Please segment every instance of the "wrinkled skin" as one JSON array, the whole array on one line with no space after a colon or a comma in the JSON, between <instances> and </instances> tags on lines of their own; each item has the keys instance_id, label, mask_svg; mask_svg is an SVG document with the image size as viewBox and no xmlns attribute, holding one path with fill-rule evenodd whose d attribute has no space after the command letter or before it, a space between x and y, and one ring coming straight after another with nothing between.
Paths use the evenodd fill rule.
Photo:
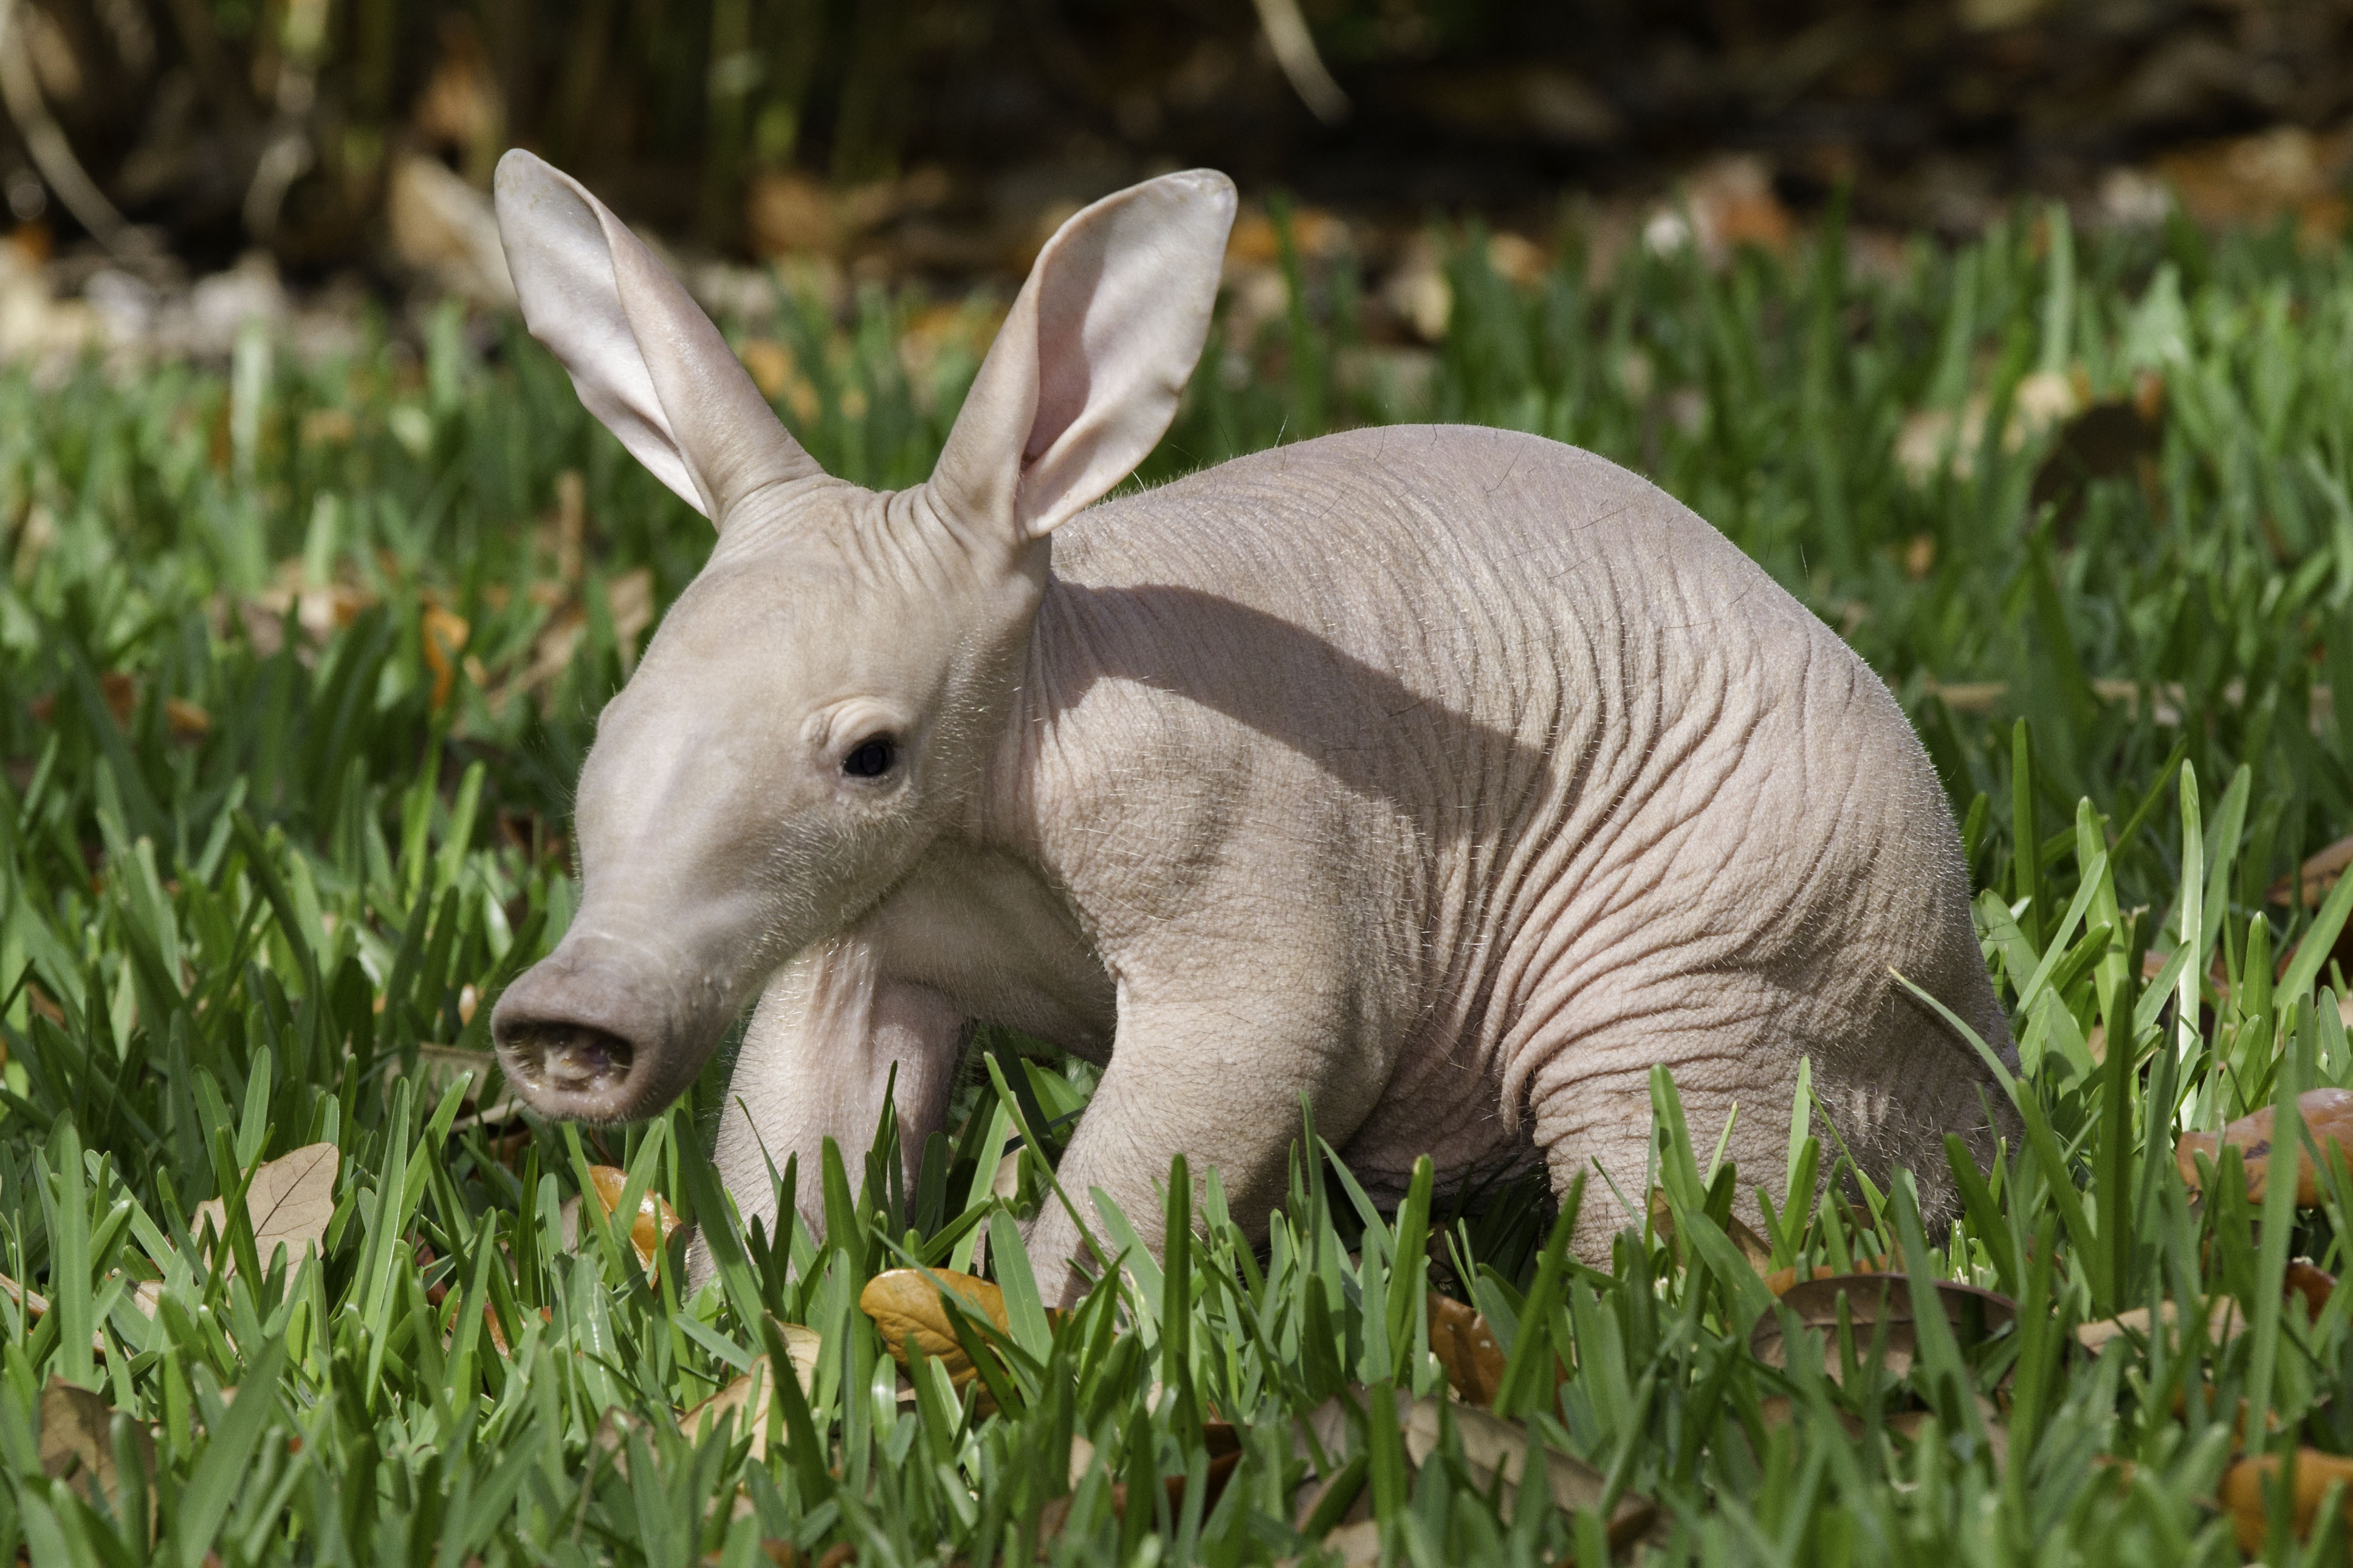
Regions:
<instances>
[{"instance_id":1,"label":"wrinkled skin","mask_svg":"<svg viewBox=\"0 0 2353 1568\"><path fill-rule=\"evenodd\" d=\"M1751 1182L1780 1173L1800 1058L1836 1130L1873 1176L1909 1166L1932 1219L1951 1210L1943 1135L1992 1149L1979 1057L1894 978L1908 977L2005 1052L2009 1035L1979 957L1949 807L1899 708L1857 656L1705 523L1649 483L1594 456L1524 435L1456 426L1372 429L1282 447L1089 509L1157 439L1199 346L1231 193L1215 175L1169 176L1090 208L1041 257L928 485L886 497L828 479L789 442L683 296L576 185L510 156L500 206L527 316L622 438L723 526L715 552L603 718L577 797L584 904L559 948L501 998L493 1028L520 1090L548 1113L616 1121L659 1112L756 995L717 1140L719 1171L747 1216L774 1204L768 1167L835 1138L853 1162L871 1139L893 1067L904 1152L939 1128L972 1020L1008 1024L1105 1067L1060 1168L1066 1191L1103 1190L1156 1247L1161 1180L1176 1152L1219 1173L1234 1215L1262 1231L1307 1095L1321 1131L1374 1188L1398 1191L1424 1152L1447 1181L1542 1159L1556 1190L1598 1166L1630 1197L1644 1184L1652 1066L1670 1067L1701 1147L1732 1123L1728 1152ZM555 225L551 251L594 258L586 212L608 247L615 289L628 341L570 331L533 271L533 225ZM1597 1261L1627 1215L1595 1181L1576 1245ZM1072 1220L1050 1204L1029 1236L1039 1263L1083 1256ZM636 353L661 417L630 425Z\"/></svg>"}]
</instances>

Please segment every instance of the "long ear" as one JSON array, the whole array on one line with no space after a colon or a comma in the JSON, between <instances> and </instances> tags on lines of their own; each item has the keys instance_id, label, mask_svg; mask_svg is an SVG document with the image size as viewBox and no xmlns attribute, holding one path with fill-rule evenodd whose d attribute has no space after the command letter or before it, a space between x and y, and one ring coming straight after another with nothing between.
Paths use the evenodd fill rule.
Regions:
<instances>
[{"instance_id":1,"label":"long ear","mask_svg":"<svg viewBox=\"0 0 2353 1568\"><path fill-rule=\"evenodd\" d=\"M984 524L1002 520L1024 538L1039 538L1125 479L1166 430L1204 343L1236 202L1233 184L1219 172L1201 170L1166 175L1105 197L1067 221L1041 252L972 386L932 479L934 492L952 515Z\"/></svg>"},{"instance_id":2,"label":"long ear","mask_svg":"<svg viewBox=\"0 0 2353 1568\"><path fill-rule=\"evenodd\" d=\"M818 475L822 471L786 430L709 319L643 244L581 184L527 152L506 153L496 169L496 205L501 235L526 324L565 367L585 405L662 482L718 525L741 499L773 483Z\"/></svg>"}]
</instances>

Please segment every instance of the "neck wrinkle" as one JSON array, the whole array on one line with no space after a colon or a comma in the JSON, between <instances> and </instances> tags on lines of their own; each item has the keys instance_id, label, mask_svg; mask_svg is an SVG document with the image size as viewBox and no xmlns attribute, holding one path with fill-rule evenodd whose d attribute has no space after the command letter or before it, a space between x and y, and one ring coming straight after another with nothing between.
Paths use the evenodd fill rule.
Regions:
<instances>
[{"instance_id":1,"label":"neck wrinkle","mask_svg":"<svg viewBox=\"0 0 2353 1568\"><path fill-rule=\"evenodd\" d=\"M1055 705L1054 679L1058 649L1068 644L1070 603L1060 580L1044 568L1044 579L1022 651L1013 664L1009 688L1004 695L1005 722L987 755L962 829L975 844L1035 863L1042 849L1043 810L1039 797L1045 750L1052 743L1049 727Z\"/></svg>"}]
</instances>

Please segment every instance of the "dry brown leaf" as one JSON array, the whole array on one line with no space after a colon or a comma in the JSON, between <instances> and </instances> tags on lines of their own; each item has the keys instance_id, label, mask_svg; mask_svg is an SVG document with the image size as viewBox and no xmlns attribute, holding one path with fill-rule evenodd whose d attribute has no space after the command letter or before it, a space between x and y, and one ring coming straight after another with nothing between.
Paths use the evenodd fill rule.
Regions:
<instances>
[{"instance_id":1,"label":"dry brown leaf","mask_svg":"<svg viewBox=\"0 0 2353 1568\"><path fill-rule=\"evenodd\" d=\"M487 1303L482 1308L487 1334L494 1349L502 1356L512 1356L512 1348L493 1306ZM542 1323L552 1322L551 1309L542 1306L537 1311ZM452 1321L457 1308L453 1298L450 1310Z\"/></svg>"},{"instance_id":2,"label":"dry brown leaf","mask_svg":"<svg viewBox=\"0 0 2353 1568\"><path fill-rule=\"evenodd\" d=\"M49 1310L50 1305L46 1298L5 1276L0 1276L0 1292L18 1302L27 1320L42 1316ZM131 1293L132 1299L150 1318L154 1315L153 1298L160 1295L161 1286L153 1281L142 1281L134 1285ZM110 1354L104 1333L94 1331L91 1336L92 1352L101 1360Z\"/></svg>"},{"instance_id":3,"label":"dry brown leaf","mask_svg":"<svg viewBox=\"0 0 2353 1568\"><path fill-rule=\"evenodd\" d=\"M1241 1445L1238 1432L1229 1424L1212 1419L1202 1424L1208 1460L1204 1483L1203 1512L1215 1508L1240 1460ZM1037 1515L1037 1535L1042 1558L1046 1545L1058 1539L1066 1523L1072 1498L1069 1492L1048 1501ZM1095 1452L1088 1439L1073 1435L1068 1473L1073 1493L1094 1461ZM1188 1486L1186 1476L1163 1477L1162 1486L1172 1518L1183 1509ZM1114 1517L1124 1517L1131 1496L1128 1482L1114 1480L1108 1489L1108 1503Z\"/></svg>"},{"instance_id":4,"label":"dry brown leaf","mask_svg":"<svg viewBox=\"0 0 2353 1568\"><path fill-rule=\"evenodd\" d=\"M649 1189L641 1194L628 1236L644 1267L657 1273L664 1246L681 1223L661 1196ZM615 1213L626 1191L628 1173L613 1166L596 1165L590 1167L591 1187L608 1215Z\"/></svg>"},{"instance_id":5,"label":"dry brown leaf","mask_svg":"<svg viewBox=\"0 0 2353 1568\"><path fill-rule=\"evenodd\" d=\"M534 638L529 661L521 672L511 676L485 700L493 711L502 708L516 695L541 693L566 671L588 625L586 612L576 596L561 602ZM650 568L641 568L607 580L605 586L612 626L625 668L634 662L638 641L654 621L655 586ZM576 552L576 542L558 550Z\"/></svg>"},{"instance_id":6,"label":"dry brown leaf","mask_svg":"<svg viewBox=\"0 0 2353 1568\"><path fill-rule=\"evenodd\" d=\"M554 615L534 637L530 662L520 675L511 678L490 700L492 709L502 707L514 694L540 692L562 676L568 667L586 624L585 616L576 605L568 605Z\"/></svg>"},{"instance_id":7,"label":"dry brown leaf","mask_svg":"<svg viewBox=\"0 0 2353 1568\"><path fill-rule=\"evenodd\" d=\"M1791 1425L1796 1418L1797 1404L1790 1395L1776 1394L1765 1397L1759 1403L1759 1413L1762 1423L1769 1429ZM1833 1407L1831 1413L1851 1438L1860 1439L1867 1430L1863 1423L1852 1414Z\"/></svg>"},{"instance_id":8,"label":"dry brown leaf","mask_svg":"<svg viewBox=\"0 0 2353 1568\"><path fill-rule=\"evenodd\" d=\"M1427 1298L1430 1345L1445 1371L1451 1390L1466 1403L1483 1407L1492 1405L1505 1369L1506 1361L1484 1317L1468 1305L1431 1291Z\"/></svg>"},{"instance_id":9,"label":"dry brown leaf","mask_svg":"<svg viewBox=\"0 0 2353 1568\"><path fill-rule=\"evenodd\" d=\"M774 1390L771 1358L764 1354L754 1359L751 1370L683 1415L680 1421L680 1432L692 1441L700 1441L708 1427L724 1414L735 1413L734 1436L751 1436L750 1457L755 1461L764 1458L770 1405ZM823 1346L820 1335L801 1324L779 1324L788 1356L804 1394L813 1396L816 1363Z\"/></svg>"},{"instance_id":10,"label":"dry brown leaf","mask_svg":"<svg viewBox=\"0 0 2353 1568\"><path fill-rule=\"evenodd\" d=\"M817 1331L803 1325L778 1323L789 1360L794 1367L797 1378L805 1394L813 1397L818 1360L823 1349L822 1338Z\"/></svg>"},{"instance_id":11,"label":"dry brown leaf","mask_svg":"<svg viewBox=\"0 0 2353 1568\"><path fill-rule=\"evenodd\" d=\"M780 1538L764 1538L760 1543L760 1551L773 1568L844 1568L857 1561L857 1549L849 1542L839 1542L816 1555L806 1554L791 1541ZM1066 1507L1068 1500L1058 1500Z\"/></svg>"},{"instance_id":12,"label":"dry brown leaf","mask_svg":"<svg viewBox=\"0 0 2353 1568\"><path fill-rule=\"evenodd\" d=\"M100 687L104 702L118 726L127 730L135 712L138 701L138 688L134 679L126 673L111 671L100 677Z\"/></svg>"},{"instance_id":13,"label":"dry brown leaf","mask_svg":"<svg viewBox=\"0 0 2353 1568\"><path fill-rule=\"evenodd\" d=\"M2175 192L2189 216L2203 225L2263 226L2289 215L2296 218L2299 238L2309 245L2331 242L2345 230L2346 205L2341 190L2349 152L2343 132L2317 135L2299 126L2283 125L2263 132L2175 150L2156 161L2156 174Z\"/></svg>"},{"instance_id":14,"label":"dry brown leaf","mask_svg":"<svg viewBox=\"0 0 2353 1568\"><path fill-rule=\"evenodd\" d=\"M890 1353L903 1367L913 1363L910 1343L940 1363L958 1386L976 1374L973 1364L961 1347L941 1299L942 1287L953 1289L1000 1331L1008 1328L1008 1320L1000 1289L988 1281L952 1271L902 1268L877 1274L862 1290L859 1306L874 1322Z\"/></svg>"},{"instance_id":15,"label":"dry brown leaf","mask_svg":"<svg viewBox=\"0 0 2353 1568\"><path fill-rule=\"evenodd\" d=\"M1482 1493L1497 1476L1504 1481L1503 1508L1507 1511L1535 1455L1544 1465L1546 1481L1556 1506L1566 1510L1599 1507L1606 1496L1609 1483L1603 1473L1582 1461L1534 1442L1522 1423L1502 1418L1483 1410L1423 1398L1413 1401L1402 1422L1406 1453L1415 1466L1423 1466L1440 1445L1443 1422L1450 1414L1466 1462ZM1655 1516L1655 1507L1645 1498L1628 1492L1620 1497L1609 1520L1608 1530L1612 1550L1622 1547L1647 1531Z\"/></svg>"},{"instance_id":16,"label":"dry brown leaf","mask_svg":"<svg viewBox=\"0 0 2353 1568\"><path fill-rule=\"evenodd\" d=\"M617 1473L626 1479L628 1475L628 1437L632 1431L644 1431L647 1424L622 1407L615 1405L607 1408L592 1434L589 1446L591 1461L609 1460Z\"/></svg>"},{"instance_id":17,"label":"dry brown leaf","mask_svg":"<svg viewBox=\"0 0 2353 1568\"><path fill-rule=\"evenodd\" d=\"M2219 1164L2223 1146L2240 1149L2249 1201L2260 1201L2265 1194L2274 1155L2272 1134L2275 1108L2267 1106L2223 1128L2221 1132L2185 1133L2177 1143L2177 1163L2186 1184L2193 1190L2201 1189L2200 1155L2210 1166ZM2297 1098L2298 1112L2314 1146L2325 1151L2333 1146L2353 1162L2353 1091L2334 1088L2309 1090ZM2322 1199L2321 1179L2309 1150L2300 1146L2296 1152L2297 1202L2300 1206L2316 1206Z\"/></svg>"},{"instance_id":18,"label":"dry brown leaf","mask_svg":"<svg viewBox=\"0 0 2353 1568\"><path fill-rule=\"evenodd\" d=\"M1977 1404L1987 1435L1988 1445L1997 1474L2006 1466L2008 1452L2008 1432L2000 1418L2000 1409L1991 1401L1978 1394ZM1909 1441L1917 1441L1931 1416L1931 1412L1915 1410L1904 1412L1889 1416L1886 1422L1886 1430Z\"/></svg>"},{"instance_id":19,"label":"dry brown leaf","mask_svg":"<svg viewBox=\"0 0 2353 1568\"><path fill-rule=\"evenodd\" d=\"M2178 1326L2181 1316L2176 1303L2169 1300L2161 1302L2154 1321L2147 1308L2136 1308L2109 1319L2085 1322L2075 1330L2076 1340L2087 1350L2096 1354L2112 1340L2128 1337L2139 1343L2149 1340L2154 1323L2170 1331ZM2237 1310L2234 1299L2219 1293L2208 1299L2205 1305L2206 1338L2217 1348L2245 1331L2248 1323Z\"/></svg>"},{"instance_id":20,"label":"dry brown leaf","mask_svg":"<svg viewBox=\"0 0 2353 1568\"><path fill-rule=\"evenodd\" d=\"M1382 1539L1378 1521L1366 1519L1336 1527L1321 1544L1323 1552L1335 1556L1345 1568L1372 1568L1382 1562Z\"/></svg>"},{"instance_id":21,"label":"dry brown leaf","mask_svg":"<svg viewBox=\"0 0 2353 1568\"><path fill-rule=\"evenodd\" d=\"M683 1414L679 1420L679 1431L691 1441L699 1444L723 1416L733 1414L735 1419L731 1438L750 1435L749 1456L755 1461L764 1458L768 1415L774 1388L770 1359L764 1355L754 1359L750 1371Z\"/></svg>"},{"instance_id":22,"label":"dry brown leaf","mask_svg":"<svg viewBox=\"0 0 2353 1568\"><path fill-rule=\"evenodd\" d=\"M1889 1273L1837 1276L1793 1284L1780 1298L1807 1331L1826 1335L1836 1333L1842 1297L1858 1362L1868 1360L1881 1322L1884 1321L1883 1365L1889 1374L1900 1377L1909 1372L1916 1349L1913 1300L1907 1275ZM1959 1342L1967 1347L2015 1317L2015 1303L1996 1293L1941 1279L1933 1286ZM1760 1317L1752 1334L1752 1352L1767 1366L1786 1367L1788 1359L1778 1312ZM1844 1377L1844 1358L1834 1342L1822 1345L1823 1373L1834 1382Z\"/></svg>"},{"instance_id":23,"label":"dry brown leaf","mask_svg":"<svg viewBox=\"0 0 2353 1568\"><path fill-rule=\"evenodd\" d=\"M1394 1393L1395 1407L1408 1458L1416 1468L1426 1464L1441 1443L1444 1423L1451 1416L1465 1459L1482 1491L1500 1476L1507 1510L1535 1450L1544 1467L1545 1481L1556 1505L1565 1509L1597 1506L1606 1493L1606 1478L1588 1464L1534 1442L1524 1425L1461 1403ZM1369 1388L1355 1385L1297 1419L1293 1436L1293 1452L1315 1472L1323 1462L1332 1462L1333 1473L1302 1490L1295 1511L1296 1527L1304 1528L1340 1468L1337 1462L1349 1446L1350 1403L1360 1406L1375 1396ZM1656 1511L1648 1499L1627 1493L1610 1515L1609 1529L1612 1547L1621 1546L1649 1529ZM1334 1551L1349 1524L1370 1517L1368 1489L1347 1510L1324 1545Z\"/></svg>"},{"instance_id":24,"label":"dry brown leaf","mask_svg":"<svg viewBox=\"0 0 2353 1568\"><path fill-rule=\"evenodd\" d=\"M280 1247L284 1246L290 1265L299 1263L305 1248L323 1246L326 1230L335 1208L335 1184L340 1170L340 1154L334 1143L321 1142L301 1147L256 1169L248 1187L245 1205L255 1239L258 1258L267 1270ZM224 1244L227 1233L225 1204L217 1198L199 1203L191 1216L191 1234L200 1241L207 1223ZM222 1269L235 1268L225 1245L218 1251Z\"/></svg>"},{"instance_id":25,"label":"dry brown leaf","mask_svg":"<svg viewBox=\"0 0 2353 1568\"><path fill-rule=\"evenodd\" d=\"M2169 1300L2161 1302L2154 1320L2148 1308L2137 1308L2109 1319L2083 1323L2075 1331L2077 1342L2095 1354L2112 1340L2126 1336L2139 1343L2149 1339L2153 1322L2171 1333L2182 1321L2177 1303ZM2308 1263L2299 1260L2289 1263L2283 1282L2284 1297L2303 1299L2311 1316L2316 1319L2337 1287L2336 1278ZM2250 1324L2232 1296L2218 1292L2205 1301L2206 1338L2217 1349L2245 1331Z\"/></svg>"},{"instance_id":26,"label":"dry brown leaf","mask_svg":"<svg viewBox=\"0 0 2353 1568\"><path fill-rule=\"evenodd\" d=\"M1767 1290L1777 1297L1783 1296L1798 1283L1798 1270L1792 1267L1774 1270L1764 1277ZM1883 1256L1855 1259L1851 1273L1862 1275L1883 1274L1894 1271L1889 1258ZM1837 1277L1840 1271L1827 1265L1814 1267L1809 1276L1810 1279L1820 1280Z\"/></svg>"},{"instance_id":27,"label":"dry brown leaf","mask_svg":"<svg viewBox=\"0 0 2353 1568\"><path fill-rule=\"evenodd\" d=\"M177 697L166 697L164 706L168 728L175 738L189 740L199 739L207 733L211 726L211 717L205 708L191 700Z\"/></svg>"},{"instance_id":28,"label":"dry brown leaf","mask_svg":"<svg viewBox=\"0 0 2353 1568\"><path fill-rule=\"evenodd\" d=\"M121 1489L111 1424L114 1412L100 1395L53 1377L39 1401L39 1457L45 1473L53 1479L67 1479L95 1502L101 1491L110 1508L119 1505ZM143 1425L132 1423L132 1440L151 1480L156 1472L153 1436Z\"/></svg>"},{"instance_id":29,"label":"dry brown leaf","mask_svg":"<svg viewBox=\"0 0 2353 1568\"><path fill-rule=\"evenodd\" d=\"M2266 1542L2269 1518L2263 1497L2264 1484L2277 1476L2283 1463L2281 1456L2268 1455L2236 1461L2225 1471L2218 1490L2222 1506L2231 1515L2240 1545L2250 1554L2263 1552ZM2291 1508L2292 1527L2299 1540L2310 1535L2326 1492L2333 1483L2344 1483L2346 1489L2339 1501L2348 1525L2353 1525L2353 1460L2306 1447L2296 1450Z\"/></svg>"},{"instance_id":30,"label":"dry brown leaf","mask_svg":"<svg viewBox=\"0 0 2353 1568\"><path fill-rule=\"evenodd\" d=\"M1725 1232L1752 1268L1761 1278L1767 1276L1771 1268L1772 1248L1738 1217L1730 1217L1723 1226ZM1662 1188L1654 1187L1651 1195L1650 1216L1654 1230L1661 1239L1680 1249L1670 1199Z\"/></svg>"},{"instance_id":31,"label":"dry brown leaf","mask_svg":"<svg viewBox=\"0 0 2353 1568\"><path fill-rule=\"evenodd\" d=\"M43 1316L49 1309L49 1303L41 1294L27 1289L16 1281L5 1276L0 1276L0 1290L17 1302L28 1318Z\"/></svg>"},{"instance_id":32,"label":"dry brown leaf","mask_svg":"<svg viewBox=\"0 0 2353 1568\"><path fill-rule=\"evenodd\" d=\"M2297 1260L2287 1264L2283 1282L2284 1294L2300 1297L2306 1301L2310 1318L2317 1319L2336 1289L2337 1278L2307 1262Z\"/></svg>"},{"instance_id":33,"label":"dry brown leaf","mask_svg":"<svg viewBox=\"0 0 2353 1568\"><path fill-rule=\"evenodd\" d=\"M1344 1453L1349 1434L1345 1405L1341 1398L1335 1395L1296 1420L1293 1435L1293 1454L1320 1473L1319 1453L1327 1460ZM1370 1394L1363 1385L1352 1385L1348 1394L1359 1404ZM1398 1394L1400 1420L1409 1400L1409 1395Z\"/></svg>"},{"instance_id":34,"label":"dry brown leaf","mask_svg":"<svg viewBox=\"0 0 2353 1568\"><path fill-rule=\"evenodd\" d=\"M460 658L471 634L470 625L462 616L430 604L422 612L420 628L421 652L432 677L430 705L436 711L446 706L451 693Z\"/></svg>"},{"instance_id":35,"label":"dry brown leaf","mask_svg":"<svg viewBox=\"0 0 2353 1568\"><path fill-rule=\"evenodd\" d=\"M2353 867L2353 836L2332 842L2306 859L2299 870L2305 906L2316 908L2348 867ZM2299 877L2294 874L2281 879L2267 892L2267 901L2276 905L2290 905L2296 900Z\"/></svg>"}]
</instances>

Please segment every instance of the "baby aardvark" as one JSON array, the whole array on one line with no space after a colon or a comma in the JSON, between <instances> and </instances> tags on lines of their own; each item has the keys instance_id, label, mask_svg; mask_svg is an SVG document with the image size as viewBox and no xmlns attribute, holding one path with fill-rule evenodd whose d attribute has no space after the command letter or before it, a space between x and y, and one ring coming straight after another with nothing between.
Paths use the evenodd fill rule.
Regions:
<instances>
[{"instance_id":1,"label":"baby aardvark","mask_svg":"<svg viewBox=\"0 0 2353 1568\"><path fill-rule=\"evenodd\" d=\"M493 1032L514 1085L544 1113L607 1122L655 1114L684 1089L747 1002L757 997L718 1135L717 1167L747 1215L773 1204L767 1159L868 1147L894 1063L904 1151L938 1128L972 1020L1010 1025L1105 1067L1060 1168L1066 1191L1109 1194L1155 1247L1171 1156L1219 1171L1235 1215L1262 1231L1309 1095L1321 1130L1367 1182L1397 1187L1423 1152L1452 1177L1541 1152L1556 1190L1597 1164L1630 1196L1642 1188L1653 1064L1672 1068L1696 1138L1711 1145L1737 1105L1728 1152L1750 1180L1779 1171L1800 1058L1847 1145L1873 1173L1911 1167L1931 1217L1950 1206L1943 1134L1990 1151L1978 1057L1895 978L1933 994L2000 1049L2010 1038L1974 938L1950 809L1904 714L1858 657L1710 526L1647 481L1577 448L1474 426L1372 428L1280 447L1098 506L1165 432L1204 341L1236 196L1219 174L1177 173L1109 196L1071 218L1039 254L924 485L885 495L827 476L788 435L710 322L641 243L575 182L520 151L498 168L499 220L526 320L613 434L720 530L713 552L602 718L576 795L583 903L559 946L499 1001ZM1071 1218L1050 1204L1029 1233L1039 1264L1079 1256ZM1577 1245L1600 1258L1623 1215L1596 1180Z\"/></svg>"}]
</instances>

